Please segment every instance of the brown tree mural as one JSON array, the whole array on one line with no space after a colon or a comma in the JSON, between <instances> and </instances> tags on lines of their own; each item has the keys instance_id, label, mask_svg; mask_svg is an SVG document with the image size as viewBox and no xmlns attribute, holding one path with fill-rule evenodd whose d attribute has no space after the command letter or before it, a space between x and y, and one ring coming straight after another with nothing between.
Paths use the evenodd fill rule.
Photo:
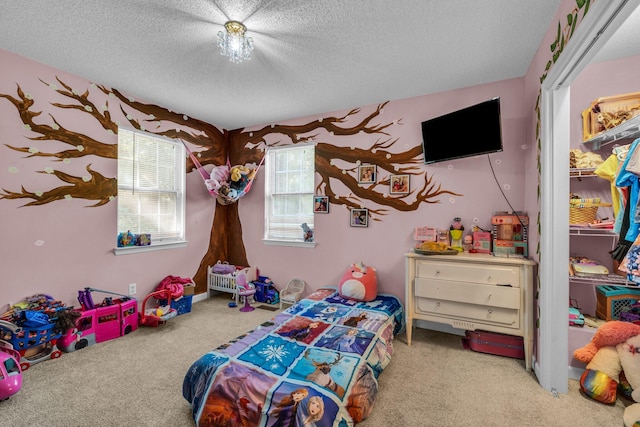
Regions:
<instances>
[{"instance_id":1,"label":"brown tree mural","mask_svg":"<svg viewBox=\"0 0 640 427\"><path fill-rule=\"evenodd\" d=\"M448 190L444 190L420 167L422 151L420 145L400 153L392 150L397 141L388 133L388 128L400 122L378 123L379 117L386 103L380 104L369 114L359 119L361 110L356 108L341 117L333 116L298 125L271 125L252 131L243 130L221 131L214 126L155 105L140 102L126 96L117 90L94 84L83 93L78 93L58 77L55 83L41 82L55 90L67 103L50 103L56 109L72 109L97 123L110 134L117 134L118 124L110 111L109 100L116 104L119 111L134 128L170 138L179 138L189 144L203 166L213 165L259 163L268 147L314 141L316 145L316 171L320 179L315 193L327 195L332 204L352 208L368 207L372 220L379 220L391 210L410 211L417 209L421 203L437 203L443 194L460 195ZM32 140L56 142L50 146L58 148L60 142L67 145L67 149L48 152L6 144L12 150L24 153L29 157L50 157L57 161L91 155L112 159L117 157L117 141L115 137L109 142L99 141L85 134L66 128L49 112L49 119L43 120L40 111L34 111L34 100L17 84L16 95L0 94L15 107L26 129L37 135L28 138ZM40 205L69 198L97 201L92 207L103 205L117 197L116 177L106 177L94 171L89 163L86 167L91 179L70 175L58 169L49 169L38 173L50 173L67 185L60 185L46 192L36 193L23 187L19 192L3 188L0 198L11 200L22 199L31 200L22 206ZM243 242L238 203L216 206L208 247L193 278L197 285L196 292L205 292L207 267L222 259L238 265L249 265ZM393 174L406 174L421 178L424 182L408 195L388 195L389 177ZM362 148L339 146L323 140L368 134L377 139L368 147ZM376 164L379 178L376 183L364 186L358 183L357 170L361 163ZM108 99L101 107L91 101L92 91L100 91ZM337 183L349 189L349 194L341 196L335 189ZM193 162L188 158L187 169L190 173L195 170ZM280 139L275 142L266 143L275 137Z\"/></svg>"}]
</instances>

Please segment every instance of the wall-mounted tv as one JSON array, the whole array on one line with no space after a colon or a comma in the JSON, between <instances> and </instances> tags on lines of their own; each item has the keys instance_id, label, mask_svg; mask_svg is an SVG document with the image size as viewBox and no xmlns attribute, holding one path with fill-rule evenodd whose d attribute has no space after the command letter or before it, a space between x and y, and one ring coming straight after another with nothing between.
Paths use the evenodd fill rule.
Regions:
<instances>
[{"instance_id":1,"label":"wall-mounted tv","mask_svg":"<svg viewBox=\"0 0 640 427\"><path fill-rule=\"evenodd\" d=\"M496 97L487 101L474 105L422 122L422 128L424 163L427 164L503 151L501 128L500 98Z\"/></svg>"}]
</instances>

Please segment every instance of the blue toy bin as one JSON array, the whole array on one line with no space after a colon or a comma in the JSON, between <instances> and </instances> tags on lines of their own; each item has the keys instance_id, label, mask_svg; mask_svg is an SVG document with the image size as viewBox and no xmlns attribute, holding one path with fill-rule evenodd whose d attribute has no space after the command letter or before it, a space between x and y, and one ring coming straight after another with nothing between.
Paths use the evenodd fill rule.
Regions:
<instances>
[{"instance_id":1,"label":"blue toy bin","mask_svg":"<svg viewBox=\"0 0 640 427\"><path fill-rule=\"evenodd\" d=\"M12 334L10 341L15 350L22 350L48 343L48 342L61 337L62 333L58 332L54 332L55 323L35 327L23 327L21 331Z\"/></svg>"},{"instance_id":2,"label":"blue toy bin","mask_svg":"<svg viewBox=\"0 0 640 427\"><path fill-rule=\"evenodd\" d=\"M185 314L191 312L193 295L184 295L177 299L171 301L170 307L177 311L177 315ZM168 300L159 300L160 305L166 305Z\"/></svg>"}]
</instances>

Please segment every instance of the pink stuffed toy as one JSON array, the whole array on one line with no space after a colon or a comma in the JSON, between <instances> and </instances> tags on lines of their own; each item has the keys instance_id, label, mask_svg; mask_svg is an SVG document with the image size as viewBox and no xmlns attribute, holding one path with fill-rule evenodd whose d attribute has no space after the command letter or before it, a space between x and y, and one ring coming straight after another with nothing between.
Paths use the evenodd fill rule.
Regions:
<instances>
[{"instance_id":1,"label":"pink stuffed toy","mask_svg":"<svg viewBox=\"0 0 640 427\"><path fill-rule=\"evenodd\" d=\"M367 302L375 299L377 295L377 283L376 268L364 265L362 262L358 264L351 264L350 268L345 273L340 281L338 289L340 295L344 298Z\"/></svg>"},{"instance_id":2,"label":"pink stuffed toy","mask_svg":"<svg viewBox=\"0 0 640 427\"><path fill-rule=\"evenodd\" d=\"M228 166L224 165L225 166L215 166L212 170L210 174L210 178L205 180L205 184L208 190L217 193L221 186L228 185L230 178L230 170Z\"/></svg>"}]
</instances>

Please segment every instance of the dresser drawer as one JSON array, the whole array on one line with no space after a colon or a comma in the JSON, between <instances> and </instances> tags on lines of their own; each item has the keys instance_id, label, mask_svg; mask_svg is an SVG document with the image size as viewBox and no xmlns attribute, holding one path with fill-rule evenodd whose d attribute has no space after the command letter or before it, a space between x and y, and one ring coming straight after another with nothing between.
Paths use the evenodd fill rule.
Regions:
<instances>
[{"instance_id":1,"label":"dresser drawer","mask_svg":"<svg viewBox=\"0 0 640 427\"><path fill-rule=\"evenodd\" d=\"M478 265L473 263L455 262L434 262L418 261L416 264L416 277L430 279L447 280L479 284L494 285L509 285L512 287L520 287L520 276L518 267L506 265Z\"/></svg>"},{"instance_id":2,"label":"dresser drawer","mask_svg":"<svg viewBox=\"0 0 640 427\"><path fill-rule=\"evenodd\" d=\"M475 325L482 324L515 329L520 329L520 315L518 310L496 307L490 307L454 301L447 301L417 297L415 302L416 304L416 314L428 316L429 320L434 320L433 316L441 318L445 318L459 322L469 322Z\"/></svg>"},{"instance_id":3,"label":"dresser drawer","mask_svg":"<svg viewBox=\"0 0 640 427\"><path fill-rule=\"evenodd\" d=\"M470 304L513 309L517 310L520 309L520 288L507 287L492 285L481 285L464 282L454 282L416 278L415 281L415 296L418 297L444 301L454 301Z\"/></svg>"}]
</instances>

